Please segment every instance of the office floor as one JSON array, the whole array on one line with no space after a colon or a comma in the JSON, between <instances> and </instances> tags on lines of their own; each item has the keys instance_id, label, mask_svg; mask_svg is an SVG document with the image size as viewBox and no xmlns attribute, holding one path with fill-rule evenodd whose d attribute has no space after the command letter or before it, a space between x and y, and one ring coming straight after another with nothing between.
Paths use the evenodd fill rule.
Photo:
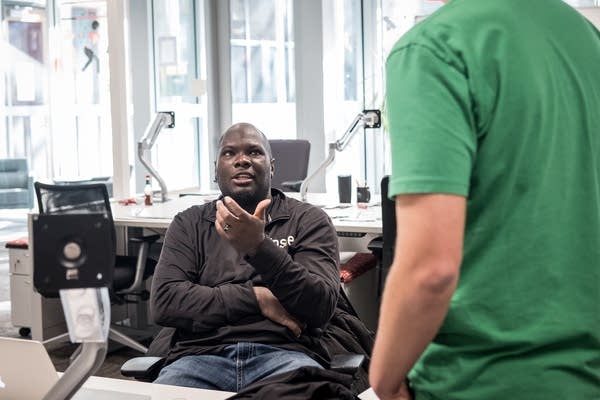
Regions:
<instances>
[{"instance_id":1,"label":"office floor","mask_svg":"<svg viewBox=\"0 0 600 400\"><path fill-rule=\"evenodd\" d=\"M121 365L126 361L132 358L141 356L142 354L132 349L121 347L112 350L112 343L109 347L109 350L103 363L99 369L94 375L104 377L123 379L134 379L123 377L120 373ZM78 345L72 344L68 344L48 351L51 359L54 364L57 371L64 372L69 365L70 361L69 357L72 355Z\"/></svg>"},{"instance_id":2,"label":"office floor","mask_svg":"<svg viewBox=\"0 0 600 400\"><path fill-rule=\"evenodd\" d=\"M27 236L27 226L26 222L28 210L20 209L9 210L0 208L0 336L9 337L20 337L18 330L11 323L10 286L8 252L4 245L8 241ZM131 349L110 345L109 351L103 364L95 375L105 377L125 379L119 372L122 364L127 360L142 354ZM76 348L75 344L66 344L49 350L50 356L57 370L63 372L69 365L69 358Z\"/></svg>"}]
</instances>

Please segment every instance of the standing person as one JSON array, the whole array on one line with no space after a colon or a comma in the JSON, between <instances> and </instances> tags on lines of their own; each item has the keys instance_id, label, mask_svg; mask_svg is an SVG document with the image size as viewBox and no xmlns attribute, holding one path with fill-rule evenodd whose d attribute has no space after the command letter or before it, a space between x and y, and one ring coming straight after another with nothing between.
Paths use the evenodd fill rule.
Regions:
<instances>
[{"instance_id":1,"label":"standing person","mask_svg":"<svg viewBox=\"0 0 600 400\"><path fill-rule=\"evenodd\" d=\"M84 48L84 53L87 58L86 62L81 71L85 71L93 61L96 61L96 72L99 73L100 66L100 62L98 56L97 57L99 38L99 34L98 30L99 26L99 22L95 19L91 24L92 29L88 34L88 42Z\"/></svg>"},{"instance_id":2,"label":"standing person","mask_svg":"<svg viewBox=\"0 0 600 400\"><path fill-rule=\"evenodd\" d=\"M167 363L155 382L159 383L236 392L273 375L308 367L320 369L330 360L329 348L334 344L326 332L331 320L340 316L340 285L337 235L329 217L319 208L286 197L282 192L270 187L275 164L267 138L253 125L242 123L231 126L220 139L215 174L222 196L213 202L189 208L176 216L168 229L153 280L151 294L151 311L158 325L174 328L167 340ZM356 343L339 343L352 349Z\"/></svg>"},{"instance_id":3,"label":"standing person","mask_svg":"<svg viewBox=\"0 0 600 400\"><path fill-rule=\"evenodd\" d=\"M381 399L409 399L409 388L417 399L600 399L600 155L600 34L586 19L561 0L452 0L398 40L387 61L387 104L392 147L393 171L389 186L390 196L395 196L397 219L395 258L386 283L370 374L370 382Z\"/></svg>"}]
</instances>

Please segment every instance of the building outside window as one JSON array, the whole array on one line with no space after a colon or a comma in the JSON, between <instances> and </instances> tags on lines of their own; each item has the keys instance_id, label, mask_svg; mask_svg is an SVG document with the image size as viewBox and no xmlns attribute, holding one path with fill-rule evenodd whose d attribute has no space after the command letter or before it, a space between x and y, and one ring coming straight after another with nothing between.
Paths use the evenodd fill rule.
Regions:
<instances>
[{"instance_id":1,"label":"building outside window","mask_svg":"<svg viewBox=\"0 0 600 400\"><path fill-rule=\"evenodd\" d=\"M188 0L159 0L152 3L154 48L155 94L156 111L175 111L175 129L163 129L153 149L152 156L152 163L166 183L169 190L200 186L201 165L207 165L208 157L206 131L206 101L202 102L204 82L206 78L203 59L204 43L200 23L203 19L203 2Z\"/></svg>"},{"instance_id":2,"label":"building outside window","mask_svg":"<svg viewBox=\"0 0 600 400\"><path fill-rule=\"evenodd\" d=\"M251 122L264 131L269 138L296 138L296 131L293 20L292 0L230 0L230 10L232 122Z\"/></svg>"},{"instance_id":3,"label":"building outside window","mask_svg":"<svg viewBox=\"0 0 600 400\"><path fill-rule=\"evenodd\" d=\"M53 38L58 50L52 61L51 100L51 118L54 177L58 179L84 179L101 176L112 177L112 133L110 111L108 37L106 13L106 1L96 1L76 2L64 0L57 2L56 12L57 28L57 36Z\"/></svg>"},{"instance_id":4,"label":"building outside window","mask_svg":"<svg viewBox=\"0 0 600 400\"><path fill-rule=\"evenodd\" d=\"M112 163L109 92L108 43L106 31L106 7L104 1L89 1L76 3L69 1L57 1L49 4L56 9L47 9L45 1L5 2L2 8L2 41L3 55L7 55L8 62L3 63L1 100L2 118L0 157L27 157L30 169L36 179L77 179L112 175ZM56 29L50 29L51 20L56 20Z\"/></svg>"},{"instance_id":5,"label":"building outside window","mask_svg":"<svg viewBox=\"0 0 600 400\"><path fill-rule=\"evenodd\" d=\"M3 3L1 11L0 47L3 61L0 65L0 158L28 158L30 171L36 175L45 176L52 174L52 157L49 145L49 114L48 79L49 73L48 34L48 19L45 1L23 3L19 2Z\"/></svg>"}]
</instances>

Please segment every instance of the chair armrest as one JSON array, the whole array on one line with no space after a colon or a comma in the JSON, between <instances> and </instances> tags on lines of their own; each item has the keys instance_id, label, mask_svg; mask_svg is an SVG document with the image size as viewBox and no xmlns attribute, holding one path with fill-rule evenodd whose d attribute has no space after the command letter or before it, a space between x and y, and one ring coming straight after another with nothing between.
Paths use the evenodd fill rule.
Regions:
<instances>
[{"instance_id":1,"label":"chair armrest","mask_svg":"<svg viewBox=\"0 0 600 400\"><path fill-rule=\"evenodd\" d=\"M374 253L380 257L383 250L383 238L382 236L378 236L373 239L369 242L367 246L368 250L369 250Z\"/></svg>"},{"instance_id":2,"label":"chair armrest","mask_svg":"<svg viewBox=\"0 0 600 400\"><path fill-rule=\"evenodd\" d=\"M129 241L135 243L149 243L151 244L157 241L160 237L160 235L149 235L147 236L137 237L133 237L129 238Z\"/></svg>"},{"instance_id":3,"label":"chair armrest","mask_svg":"<svg viewBox=\"0 0 600 400\"><path fill-rule=\"evenodd\" d=\"M165 359L164 357L145 356L143 357L137 357L130 359L123 364L120 371L123 376L130 377L140 380L147 380L149 381L154 380L164 363Z\"/></svg>"},{"instance_id":4,"label":"chair armrest","mask_svg":"<svg viewBox=\"0 0 600 400\"><path fill-rule=\"evenodd\" d=\"M330 363L330 370L331 370L343 373L349 373L353 374L356 373L363 363L365 359L365 355L359 354L341 354L332 356Z\"/></svg>"},{"instance_id":5,"label":"chair armrest","mask_svg":"<svg viewBox=\"0 0 600 400\"><path fill-rule=\"evenodd\" d=\"M299 181L286 181L281 183L282 188L286 191L293 192L299 192L300 190L301 185L303 181L301 180L297 180Z\"/></svg>"}]
</instances>

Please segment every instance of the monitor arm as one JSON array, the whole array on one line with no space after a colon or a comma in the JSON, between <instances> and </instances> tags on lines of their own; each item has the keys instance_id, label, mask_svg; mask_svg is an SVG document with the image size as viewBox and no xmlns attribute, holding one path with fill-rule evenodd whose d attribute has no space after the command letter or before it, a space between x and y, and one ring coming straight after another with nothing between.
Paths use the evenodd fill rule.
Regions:
<instances>
[{"instance_id":1,"label":"monitor arm","mask_svg":"<svg viewBox=\"0 0 600 400\"><path fill-rule=\"evenodd\" d=\"M107 350L107 342L110 319L110 302L107 287L101 288L67 289L60 289L60 296L68 328L70 338L73 343L81 343L81 350L60 378L43 398L43 400L67 400L72 398L90 376L99 369L105 358Z\"/></svg>"},{"instance_id":2,"label":"monitor arm","mask_svg":"<svg viewBox=\"0 0 600 400\"><path fill-rule=\"evenodd\" d=\"M380 110L363 110L362 112L358 113L341 138L334 142L330 142L328 145L328 157L302 182L300 190L302 201L306 201L307 196L308 186L311 180L327 168L334 161L336 151L343 151L360 128L379 128L381 125L381 115Z\"/></svg>"},{"instance_id":3,"label":"monitor arm","mask_svg":"<svg viewBox=\"0 0 600 400\"><path fill-rule=\"evenodd\" d=\"M150 163L150 160L146 158L146 152L150 150L156 141L160 133L163 128L174 128L175 124L175 112L158 112L154 120L146 129L143 137L138 143L138 157L140 161L146 168L152 177L153 176L158 182L161 189L161 201L163 202L167 201L167 188L165 183L156 170Z\"/></svg>"}]
</instances>

